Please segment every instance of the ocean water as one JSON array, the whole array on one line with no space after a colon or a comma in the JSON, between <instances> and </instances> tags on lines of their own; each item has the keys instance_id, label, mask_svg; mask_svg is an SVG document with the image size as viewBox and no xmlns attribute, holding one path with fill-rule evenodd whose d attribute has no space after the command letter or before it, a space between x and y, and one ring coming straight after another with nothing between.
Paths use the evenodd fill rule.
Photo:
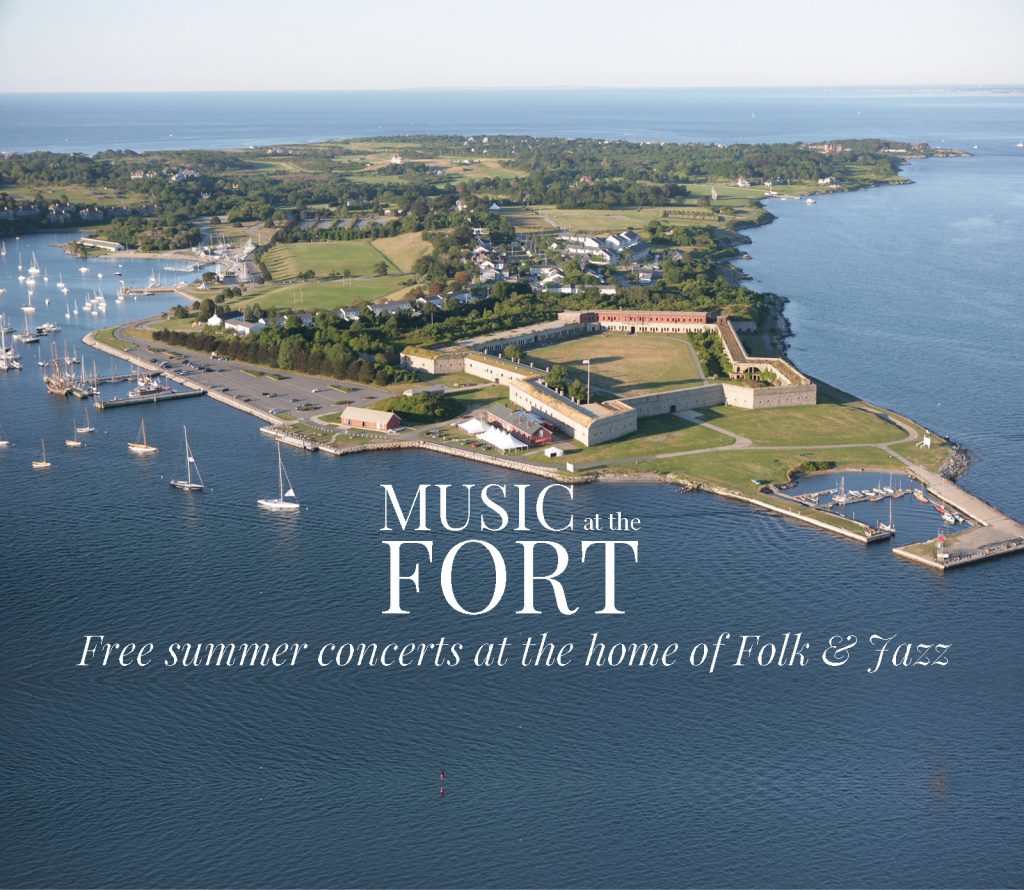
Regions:
<instances>
[{"instance_id":1,"label":"ocean water","mask_svg":"<svg viewBox=\"0 0 1024 890\"><path fill-rule=\"evenodd\" d=\"M286 449L285 462L304 509L296 518L260 515L254 502L276 486L274 449L255 419L202 398L94 415L97 431L77 453L61 445L83 403L47 397L28 354L24 371L0 376L0 429L15 445L0 455L0 604L0 712L2 716L0 884L23 886L730 886L1019 886L1024 880L1020 845L1024 687L1017 647L1024 561L1006 558L941 576L893 557L886 545L865 548L708 495L685 495L666 485L605 483L577 488L574 514L619 511L642 518L639 565L621 568L620 617L596 616L602 581L596 565L577 566L579 532L562 536L573 559L567 589L580 614L516 616L516 538L549 535L495 535L512 572L509 593L492 615L472 619L453 613L429 585L406 598L408 617L385 617L387 583L380 484L537 483L516 473L423 453L333 458ZM752 232L752 283L790 297L794 357L805 370L955 435L976 457L964 485L1023 517L1019 246L1024 162L1005 119L992 119L990 147L971 159L914 163L914 185L775 206L776 223ZM873 660L863 648L849 667L639 671L523 668L407 670L145 671L76 669L84 633L114 640L439 641L480 642L540 635L585 646L591 632L612 641L711 642L723 631L778 642L787 631L819 644L835 633L952 643L949 668L866 671ZM23 237L0 263L0 311L21 315L13 249L33 251L81 295L97 284L39 236ZM210 490L192 498L169 489L167 480L183 471L183 423ZM469 605L487 600L487 564L469 558L457 577ZM65 301L53 296L35 321L57 320L70 347L95 319L64 320ZM982 100L934 125L952 142L988 113ZM143 416L158 455L134 459L125 448ZM166 307L164 298L117 307L108 289L108 320ZM54 467L41 475L28 466L44 435ZM827 133L854 133L860 116L838 112ZM151 263L125 263L125 278L144 282ZM462 536L434 531L439 554ZM717 127L710 112L693 127Z\"/></svg>"},{"instance_id":2,"label":"ocean water","mask_svg":"<svg viewBox=\"0 0 1024 890\"><path fill-rule=\"evenodd\" d=\"M1024 90L866 88L766 89L599 89L204 93L40 94L0 94L0 151L98 151L113 147L140 150L231 147L391 134L521 134L614 139L716 142L784 142L879 136L971 148L974 144L1008 146L1024 139Z\"/></svg>"}]
</instances>

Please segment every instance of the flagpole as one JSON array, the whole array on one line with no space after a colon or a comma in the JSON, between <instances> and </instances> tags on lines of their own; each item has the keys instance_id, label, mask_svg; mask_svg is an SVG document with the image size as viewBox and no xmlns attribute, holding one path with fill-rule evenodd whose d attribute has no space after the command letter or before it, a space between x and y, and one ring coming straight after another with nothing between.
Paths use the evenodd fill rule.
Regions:
<instances>
[{"instance_id":1,"label":"flagpole","mask_svg":"<svg viewBox=\"0 0 1024 890\"><path fill-rule=\"evenodd\" d=\"M591 377L590 358L585 359L583 363L587 366L587 404L589 404L591 400L590 396L591 392Z\"/></svg>"}]
</instances>

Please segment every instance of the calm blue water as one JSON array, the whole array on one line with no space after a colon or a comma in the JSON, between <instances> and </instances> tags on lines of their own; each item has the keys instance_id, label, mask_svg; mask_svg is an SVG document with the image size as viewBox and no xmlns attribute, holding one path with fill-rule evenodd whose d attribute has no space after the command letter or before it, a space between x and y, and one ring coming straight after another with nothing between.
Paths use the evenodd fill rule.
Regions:
<instances>
[{"instance_id":1,"label":"calm blue water","mask_svg":"<svg viewBox=\"0 0 1024 890\"><path fill-rule=\"evenodd\" d=\"M574 568L569 593L584 606L574 618L515 616L512 601L482 619L457 617L434 595L413 596L407 618L383 618L386 584L379 484L531 482L515 474L421 453L335 459L288 450L284 459L305 511L291 519L259 515L254 500L274 490L274 451L253 419L203 399L106 413L86 447L74 453L60 444L82 404L46 397L33 363L0 379L0 427L15 447L0 456L4 517L0 532L0 711L3 715L1 884L101 886L1019 886L1024 880L1020 846L1024 685L1019 655L1022 561L1012 558L940 576L892 557L885 545L867 549L710 496L679 494L666 485L600 484L577 490L577 515L615 509L642 517L640 566L623 573L622 618L594 617L599 575ZM759 285L790 296L796 358L805 370L904 411L964 441L976 455L966 486L1023 517L1019 249L1024 161L1010 150L1011 128L992 118L992 148L973 159L914 164L916 185L772 207L780 219L753 234L749 270ZM595 630L611 640L712 641L722 630L776 640L790 630L817 642L836 632L954 643L951 668L867 673L867 652L849 669L623 672L317 670L108 673L74 668L83 633L138 640L478 641L543 633L580 644ZM182 471L181 427L185 423L210 490L194 499L169 490L166 480ZM9 244L0 305L17 315L23 302ZM143 415L158 456L134 460L125 449ZM69 342L87 327L63 320L64 301L52 299L35 321L57 320ZM20 241L54 274L67 262L35 235ZM973 107L948 117L951 142L989 112ZM55 466L42 476L28 466L43 435ZM827 134L855 132L860 119L849 111L827 124ZM723 140L744 138L708 113L694 128L723 127ZM144 281L152 264L139 262L125 272ZM514 573L512 536L498 536ZM442 553L458 536L433 534Z\"/></svg>"},{"instance_id":2,"label":"calm blue water","mask_svg":"<svg viewBox=\"0 0 1024 890\"><path fill-rule=\"evenodd\" d=\"M976 144L1012 145L1024 138L1024 91L932 90L824 88L774 89L693 89L635 90L587 89L444 91L373 91L292 93L0 94L0 150L99 151L113 146L138 150L239 146L391 134L525 134L618 139L714 142L783 142L878 136L970 147Z\"/></svg>"}]
</instances>

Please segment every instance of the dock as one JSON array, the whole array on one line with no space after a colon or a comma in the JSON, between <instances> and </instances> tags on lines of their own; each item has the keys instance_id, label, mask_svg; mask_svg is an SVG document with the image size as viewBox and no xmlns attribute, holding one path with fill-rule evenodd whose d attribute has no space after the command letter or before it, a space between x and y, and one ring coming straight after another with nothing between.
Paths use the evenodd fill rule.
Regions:
<instances>
[{"instance_id":1,"label":"dock","mask_svg":"<svg viewBox=\"0 0 1024 890\"><path fill-rule=\"evenodd\" d=\"M930 493L943 504L968 517L977 524L970 528L914 545L894 548L893 553L899 556L941 571L1005 555L1024 552L1024 525L940 475L917 465L893 452L892 453L911 469L911 474L925 485Z\"/></svg>"},{"instance_id":2,"label":"dock","mask_svg":"<svg viewBox=\"0 0 1024 890\"><path fill-rule=\"evenodd\" d=\"M165 401L201 396L206 394L203 389L156 393L142 396L129 396L104 400L97 398L94 402L94 406L100 410L104 410L121 407L154 403Z\"/></svg>"}]
</instances>

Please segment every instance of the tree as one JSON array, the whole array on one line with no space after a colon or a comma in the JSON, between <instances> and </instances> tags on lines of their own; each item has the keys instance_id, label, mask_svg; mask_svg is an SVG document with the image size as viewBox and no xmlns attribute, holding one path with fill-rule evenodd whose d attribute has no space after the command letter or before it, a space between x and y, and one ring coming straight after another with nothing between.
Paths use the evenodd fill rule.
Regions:
<instances>
[{"instance_id":1,"label":"tree","mask_svg":"<svg viewBox=\"0 0 1024 890\"><path fill-rule=\"evenodd\" d=\"M505 347L502 353L503 357L511 361L520 362L522 361L524 354L522 349L519 346L512 344Z\"/></svg>"},{"instance_id":2,"label":"tree","mask_svg":"<svg viewBox=\"0 0 1024 890\"><path fill-rule=\"evenodd\" d=\"M305 353L304 342L301 336L294 336L289 336L282 340L279 348L277 360L278 367L284 370L294 370L298 368L301 360L305 358Z\"/></svg>"},{"instance_id":3,"label":"tree","mask_svg":"<svg viewBox=\"0 0 1024 890\"><path fill-rule=\"evenodd\" d=\"M582 402L588 398L587 386L580 379L573 379L569 385L568 390L569 397L578 402Z\"/></svg>"},{"instance_id":4,"label":"tree","mask_svg":"<svg viewBox=\"0 0 1024 890\"><path fill-rule=\"evenodd\" d=\"M373 267L374 276L384 276L388 274L389 268L387 262L382 260Z\"/></svg>"},{"instance_id":5,"label":"tree","mask_svg":"<svg viewBox=\"0 0 1024 890\"><path fill-rule=\"evenodd\" d=\"M546 376L546 385L552 389L562 390L565 385L568 378L568 374L566 369L563 365L557 364L553 364L549 369Z\"/></svg>"},{"instance_id":6,"label":"tree","mask_svg":"<svg viewBox=\"0 0 1024 890\"><path fill-rule=\"evenodd\" d=\"M199 307L198 316L199 320L205 322L216 313L216 306L213 300L209 298L205 298L200 302Z\"/></svg>"}]
</instances>

